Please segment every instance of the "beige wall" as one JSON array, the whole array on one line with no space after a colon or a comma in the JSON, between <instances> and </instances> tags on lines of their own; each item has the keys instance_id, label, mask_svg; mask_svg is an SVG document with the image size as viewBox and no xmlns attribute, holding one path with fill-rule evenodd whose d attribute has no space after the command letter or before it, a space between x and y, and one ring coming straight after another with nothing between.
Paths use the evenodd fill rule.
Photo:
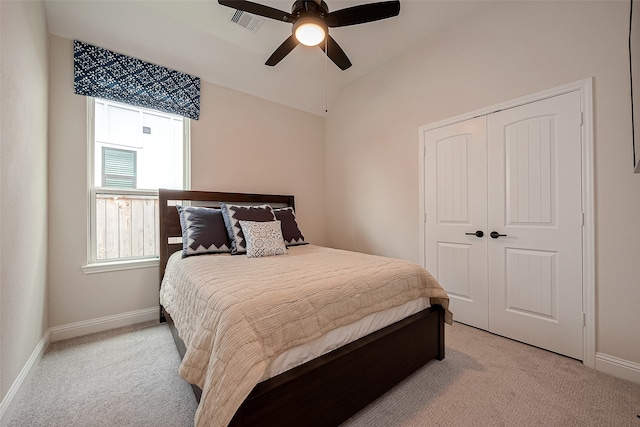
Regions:
<instances>
[{"instance_id":1,"label":"beige wall","mask_svg":"<svg viewBox=\"0 0 640 427\"><path fill-rule=\"evenodd\" d=\"M203 84L200 121L191 121L191 134L192 188L202 190L291 194L295 196L297 220L306 239L317 244L324 244L325 235L324 220L324 118L297 110L212 84Z\"/></svg>"},{"instance_id":2,"label":"beige wall","mask_svg":"<svg viewBox=\"0 0 640 427\"><path fill-rule=\"evenodd\" d=\"M332 246L403 258L419 263L419 157L419 127L434 122L588 77L594 77L594 97L596 232L597 351L640 364L640 341L638 337L640 289L640 176L632 174L628 55L627 46L629 6L627 1L571 2L506 2L488 13L468 19L342 91L327 120L326 141L327 197L327 243Z\"/></svg>"},{"instance_id":3,"label":"beige wall","mask_svg":"<svg viewBox=\"0 0 640 427\"><path fill-rule=\"evenodd\" d=\"M302 231L311 242L324 244L324 119L202 81L200 120L191 123L192 188L199 190L278 193L295 195L297 211ZM158 267L85 275L80 268L86 263L88 207L86 156L87 145L86 128L86 97L73 94L73 48L71 40L50 36L50 103L49 218L50 222L49 245L49 322L52 327L154 307L158 304Z\"/></svg>"},{"instance_id":4,"label":"beige wall","mask_svg":"<svg viewBox=\"0 0 640 427\"><path fill-rule=\"evenodd\" d=\"M43 2L0 2L0 7L0 243L0 401L5 396L47 329L47 293L46 278L47 256L47 64L47 30Z\"/></svg>"}]
</instances>

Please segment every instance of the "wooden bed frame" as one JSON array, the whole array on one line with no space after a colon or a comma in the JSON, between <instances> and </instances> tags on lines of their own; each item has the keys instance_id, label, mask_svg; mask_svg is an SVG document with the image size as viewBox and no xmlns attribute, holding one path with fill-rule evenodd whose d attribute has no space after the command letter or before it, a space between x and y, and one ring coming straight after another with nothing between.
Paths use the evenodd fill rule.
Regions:
<instances>
[{"instance_id":1,"label":"wooden bed frame","mask_svg":"<svg viewBox=\"0 0 640 427\"><path fill-rule=\"evenodd\" d=\"M260 383L256 386L235 414L229 426L336 426L346 420L431 360L444 358L444 309L437 304L313 360ZM205 206L218 207L220 202L267 204L294 207L294 196L193 191L160 189L159 193L160 249L160 281L162 279L168 258L172 253L182 249L182 241L169 241L181 236L180 222L175 204L189 202L194 206ZM160 320L168 323L181 357L186 353L186 346L180 338L169 314L160 306ZM192 385L196 399L200 400L201 391L197 386Z\"/></svg>"}]
</instances>

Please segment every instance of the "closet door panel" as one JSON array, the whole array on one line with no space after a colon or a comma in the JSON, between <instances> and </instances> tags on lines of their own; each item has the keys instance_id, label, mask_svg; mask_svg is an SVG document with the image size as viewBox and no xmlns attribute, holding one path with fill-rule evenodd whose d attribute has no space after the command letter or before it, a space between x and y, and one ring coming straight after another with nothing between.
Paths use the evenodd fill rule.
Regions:
<instances>
[{"instance_id":1,"label":"closet door panel","mask_svg":"<svg viewBox=\"0 0 640 427\"><path fill-rule=\"evenodd\" d=\"M425 241L426 267L439 281L450 295L452 311L457 321L484 329L488 327L487 261L486 212L486 118L481 117L430 131L425 133L425 210L426 214ZM483 237L476 236L476 231L482 231Z\"/></svg>"},{"instance_id":2,"label":"closet door panel","mask_svg":"<svg viewBox=\"0 0 640 427\"><path fill-rule=\"evenodd\" d=\"M489 331L576 358L582 359L582 236L580 94L573 92L489 115L487 123L488 147L488 230L500 235L488 240L489 286Z\"/></svg>"}]
</instances>

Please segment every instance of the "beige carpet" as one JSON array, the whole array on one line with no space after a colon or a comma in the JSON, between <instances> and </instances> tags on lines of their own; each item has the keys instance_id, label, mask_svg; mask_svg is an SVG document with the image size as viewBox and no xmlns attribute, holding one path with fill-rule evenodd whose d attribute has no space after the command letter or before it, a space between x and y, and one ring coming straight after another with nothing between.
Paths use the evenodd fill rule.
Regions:
<instances>
[{"instance_id":1,"label":"beige carpet","mask_svg":"<svg viewBox=\"0 0 640 427\"><path fill-rule=\"evenodd\" d=\"M343 427L412 426L621 426L640 427L640 385L614 378L586 368L579 362L459 324L446 327L447 354L444 361L433 361L347 422ZM192 426L196 405L191 390L177 375L179 359L167 326L153 323L111 331L52 344L45 354L29 387L28 396L19 403L9 426Z\"/></svg>"},{"instance_id":2,"label":"beige carpet","mask_svg":"<svg viewBox=\"0 0 640 427\"><path fill-rule=\"evenodd\" d=\"M615 378L585 367L581 362L460 324L446 327L446 356L443 361L430 363L377 401L374 406L366 408L346 423L344 427L387 426L453 426L457 427L474 426L621 426L640 427L640 385Z\"/></svg>"},{"instance_id":3,"label":"beige carpet","mask_svg":"<svg viewBox=\"0 0 640 427\"><path fill-rule=\"evenodd\" d=\"M125 427L186 426L193 425L196 407L191 387L180 378L177 372L180 359L167 326L152 322L53 343L49 346L29 384L27 395L17 406L8 427L24 426L61 427Z\"/></svg>"}]
</instances>

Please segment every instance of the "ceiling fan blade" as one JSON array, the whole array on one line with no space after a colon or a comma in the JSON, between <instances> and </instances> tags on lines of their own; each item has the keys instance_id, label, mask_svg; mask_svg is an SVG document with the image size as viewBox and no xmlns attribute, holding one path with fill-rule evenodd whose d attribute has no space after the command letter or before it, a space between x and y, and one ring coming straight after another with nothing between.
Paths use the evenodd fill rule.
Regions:
<instances>
[{"instance_id":1,"label":"ceiling fan blade","mask_svg":"<svg viewBox=\"0 0 640 427\"><path fill-rule=\"evenodd\" d=\"M292 22L295 20L294 16L290 13L267 6L249 1L243 0L218 0L219 4L225 6L264 17L286 22Z\"/></svg>"},{"instance_id":2,"label":"ceiling fan blade","mask_svg":"<svg viewBox=\"0 0 640 427\"><path fill-rule=\"evenodd\" d=\"M327 34L327 48L326 52L324 43L320 43L319 46L336 65L343 71L347 69L353 65L342 49L338 44L331 36Z\"/></svg>"},{"instance_id":3,"label":"ceiling fan blade","mask_svg":"<svg viewBox=\"0 0 640 427\"><path fill-rule=\"evenodd\" d=\"M394 0L360 5L331 12L325 17L325 21L329 27L341 27L365 23L393 17L398 15L400 10L400 0Z\"/></svg>"},{"instance_id":4,"label":"ceiling fan blade","mask_svg":"<svg viewBox=\"0 0 640 427\"><path fill-rule=\"evenodd\" d=\"M264 65L273 66L277 64L297 46L298 42L294 35L292 35L284 41L273 53L268 59Z\"/></svg>"}]
</instances>

